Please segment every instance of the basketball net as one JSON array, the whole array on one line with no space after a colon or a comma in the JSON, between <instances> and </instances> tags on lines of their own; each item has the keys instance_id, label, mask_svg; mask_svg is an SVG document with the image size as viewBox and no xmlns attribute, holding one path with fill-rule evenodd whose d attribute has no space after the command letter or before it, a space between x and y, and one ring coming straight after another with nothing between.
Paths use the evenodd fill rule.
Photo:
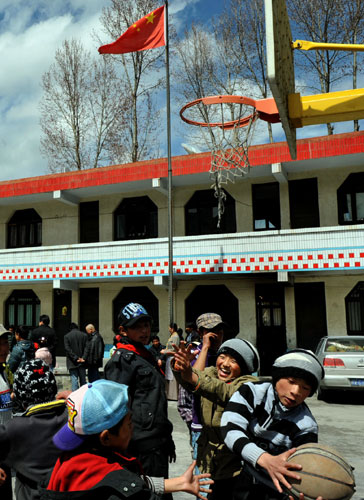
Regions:
<instances>
[{"instance_id":1,"label":"basketball net","mask_svg":"<svg viewBox=\"0 0 364 500\"><path fill-rule=\"evenodd\" d=\"M250 170L249 155L249 148L254 132L256 122L259 114L255 112L251 116L247 126L242 127L240 120L237 120L233 127L225 128L224 126L220 127L221 134L213 133L209 125L210 136L212 140L211 155L211 167L209 171L210 176L213 181L212 187L214 190L214 195L218 201L218 216L217 227L220 228L221 220L225 207L226 194L222 186L223 184L234 183L237 178L240 178L248 174ZM224 125L223 110L222 112L222 125Z\"/></svg>"},{"instance_id":2,"label":"basketball net","mask_svg":"<svg viewBox=\"0 0 364 500\"><path fill-rule=\"evenodd\" d=\"M199 98L181 107L180 114L182 120L191 125L199 126L203 136L203 130L207 127L209 134L208 144L211 149L211 166L209 173L213 181L214 196L218 199L218 218L217 227L220 228L226 197L222 185L231 182L235 182L236 178L247 175L250 169L249 158L249 148L257 119L264 116L267 121L280 120L276 108L269 99L258 101L242 96L222 95ZM190 117L185 116L185 110L196 107L204 121L198 121ZM252 107L254 111L247 116L247 106ZM218 117L219 121L211 121L210 116L214 118ZM225 119L224 113L229 116Z\"/></svg>"}]
</instances>

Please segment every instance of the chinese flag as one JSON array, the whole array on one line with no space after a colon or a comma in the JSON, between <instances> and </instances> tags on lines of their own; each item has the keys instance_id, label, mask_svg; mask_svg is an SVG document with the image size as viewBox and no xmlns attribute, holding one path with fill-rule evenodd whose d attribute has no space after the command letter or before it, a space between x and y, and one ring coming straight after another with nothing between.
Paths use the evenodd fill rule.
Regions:
<instances>
[{"instance_id":1,"label":"chinese flag","mask_svg":"<svg viewBox=\"0 0 364 500\"><path fill-rule=\"evenodd\" d=\"M148 15L137 21L123 34L114 42L100 47L98 50L100 54L121 54L155 48L166 45L164 30L164 13L165 7L162 6L148 14Z\"/></svg>"}]
</instances>

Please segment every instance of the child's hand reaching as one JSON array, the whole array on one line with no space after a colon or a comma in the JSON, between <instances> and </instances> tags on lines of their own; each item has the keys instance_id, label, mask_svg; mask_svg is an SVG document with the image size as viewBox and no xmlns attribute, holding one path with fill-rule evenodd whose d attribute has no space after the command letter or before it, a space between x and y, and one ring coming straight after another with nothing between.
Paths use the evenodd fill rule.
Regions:
<instances>
[{"instance_id":1,"label":"child's hand reaching","mask_svg":"<svg viewBox=\"0 0 364 500\"><path fill-rule=\"evenodd\" d=\"M191 361L195 355L191 354L192 344L186 346L186 343L182 341L179 346L172 344L175 350L174 355L174 369L180 372L183 380L188 383L194 385L198 384L198 376L192 372Z\"/></svg>"},{"instance_id":2,"label":"child's hand reaching","mask_svg":"<svg viewBox=\"0 0 364 500\"><path fill-rule=\"evenodd\" d=\"M303 469L301 465L290 462L287 462L288 457L292 455L296 451L295 447L279 455L274 456L266 452L261 455L258 460L257 464L267 470L275 486L280 493L282 492L281 482L286 488L291 489L291 484L287 480L285 476L293 478L300 481L300 476L294 472L289 469L293 469L298 470Z\"/></svg>"},{"instance_id":3,"label":"child's hand reaching","mask_svg":"<svg viewBox=\"0 0 364 500\"><path fill-rule=\"evenodd\" d=\"M215 482L214 481L206 478L210 478L211 474L204 474L194 475L193 470L196 464L195 460L188 468L182 476L165 480L165 493L170 493L174 492L183 491L191 494L203 500L207 500L201 493L209 493L212 491L207 487ZM201 479L204 479L204 481L200 482Z\"/></svg>"}]
</instances>

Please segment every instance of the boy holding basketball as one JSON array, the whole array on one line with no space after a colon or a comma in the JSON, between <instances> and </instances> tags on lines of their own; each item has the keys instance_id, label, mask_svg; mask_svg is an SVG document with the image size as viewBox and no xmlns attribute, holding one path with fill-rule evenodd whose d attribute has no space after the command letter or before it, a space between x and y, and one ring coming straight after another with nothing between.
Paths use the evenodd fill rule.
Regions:
<instances>
[{"instance_id":1,"label":"boy holding basketball","mask_svg":"<svg viewBox=\"0 0 364 500\"><path fill-rule=\"evenodd\" d=\"M221 419L221 430L228 448L240 457L244 465L239 484L233 500L282 500L288 497L283 493L282 486L289 490L291 486L288 478L301 479L296 471L301 470L301 465L286 462L299 445L318 441L318 426L311 412L304 402L307 397L314 394L324 374L323 366L311 351L295 349L277 358L272 367L272 382L248 383L241 386L231 398Z\"/></svg>"}]
</instances>

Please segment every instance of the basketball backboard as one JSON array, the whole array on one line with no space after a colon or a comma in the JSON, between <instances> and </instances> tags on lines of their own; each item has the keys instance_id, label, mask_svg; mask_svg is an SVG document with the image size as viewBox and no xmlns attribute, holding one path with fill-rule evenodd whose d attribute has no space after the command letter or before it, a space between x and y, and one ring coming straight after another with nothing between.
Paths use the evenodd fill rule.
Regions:
<instances>
[{"instance_id":1,"label":"basketball backboard","mask_svg":"<svg viewBox=\"0 0 364 500\"><path fill-rule=\"evenodd\" d=\"M280 118L286 137L292 159L296 159L296 130L293 126L289 118L288 103L288 94L295 94L295 83L292 38L289 20L287 12L285 0L265 0L265 6L266 41L267 63L267 75L269 84L279 112Z\"/></svg>"}]
</instances>

